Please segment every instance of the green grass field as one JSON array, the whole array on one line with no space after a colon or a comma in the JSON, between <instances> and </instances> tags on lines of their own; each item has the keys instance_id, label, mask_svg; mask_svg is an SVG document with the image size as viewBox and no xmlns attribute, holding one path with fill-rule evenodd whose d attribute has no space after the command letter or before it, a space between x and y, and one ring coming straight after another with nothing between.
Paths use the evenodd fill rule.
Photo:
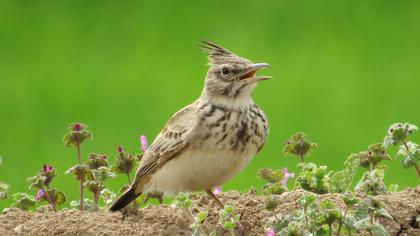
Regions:
<instances>
[{"instance_id":1,"label":"green grass field","mask_svg":"<svg viewBox=\"0 0 420 236\"><path fill-rule=\"evenodd\" d=\"M283 156L283 145L290 136L298 131L308 133L310 140L319 144L319 148L307 160L336 169L341 168L342 163L349 154L366 149L369 144L382 141L390 124L400 121L420 125L419 93L420 75L420 3L416 1L293 1L289 0L251 1L167 1L160 3L156 1L33 1L4 0L0 2L0 154L4 162L0 167L0 181L10 184L10 193L21 191L36 193L26 185L26 178L35 174L44 163L55 165L60 175L52 184L66 192L70 201L78 197L78 183L69 175L64 175L64 170L76 163L76 150L64 148L62 139L70 122L79 121L87 124L94 135L94 140L86 142L81 148L85 158L90 151L107 154L113 161L117 153L117 146L121 145L129 152L139 152L139 135L144 134L153 139L173 113L196 99L200 94L207 68L205 55L196 47L202 39L213 41L252 61L269 63L273 66L262 73L275 77L272 81L261 82L254 94L254 99L264 110L270 123L270 134L267 144L246 170L225 185L224 189L246 189L252 186L262 188L263 182L256 177L257 170L262 167L281 168L287 166L292 171L296 171L297 158ZM418 185L414 170L402 170L401 160L390 161L386 177L387 183L397 183L402 187ZM111 188L116 191L126 180L124 175L110 181ZM0 208L9 205L10 201L1 201ZM413 139L419 143L420 134L414 134Z\"/></svg>"}]
</instances>

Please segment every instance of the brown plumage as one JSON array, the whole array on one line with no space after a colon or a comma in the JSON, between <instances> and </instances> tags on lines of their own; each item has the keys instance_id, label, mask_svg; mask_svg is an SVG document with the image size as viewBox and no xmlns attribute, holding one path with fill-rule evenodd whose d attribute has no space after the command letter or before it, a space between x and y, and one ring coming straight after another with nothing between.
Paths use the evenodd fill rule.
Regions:
<instances>
[{"instance_id":1,"label":"brown plumage","mask_svg":"<svg viewBox=\"0 0 420 236\"><path fill-rule=\"evenodd\" d=\"M165 195L175 195L182 191L194 191L205 190L209 193L212 187L221 185L242 170L262 147L265 143L268 132L268 125L264 114L258 106L252 101L251 94L257 82L271 78L266 76L255 76L256 71L269 65L267 64L254 64L247 59L239 57L228 50L213 43L204 41L201 48L207 52L210 68L207 74L203 91L201 95L196 101L177 112L167 123L146 152L139 165L135 180L130 188L117 199L109 210L114 211L119 210L127 205L142 193L161 193Z\"/></svg>"}]
</instances>

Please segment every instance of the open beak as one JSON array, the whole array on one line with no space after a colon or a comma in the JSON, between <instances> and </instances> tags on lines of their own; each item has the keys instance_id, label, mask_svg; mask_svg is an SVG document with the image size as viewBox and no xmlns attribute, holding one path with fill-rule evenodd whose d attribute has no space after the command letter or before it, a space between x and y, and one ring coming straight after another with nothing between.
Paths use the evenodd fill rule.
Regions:
<instances>
[{"instance_id":1,"label":"open beak","mask_svg":"<svg viewBox=\"0 0 420 236\"><path fill-rule=\"evenodd\" d=\"M263 80L267 80L273 78L270 76L255 76L258 70L262 69L263 68L269 67L272 65L265 63L255 63L257 64L252 64L252 65L249 69L244 72L240 74L239 79L241 81L243 81L247 83L252 83Z\"/></svg>"}]
</instances>

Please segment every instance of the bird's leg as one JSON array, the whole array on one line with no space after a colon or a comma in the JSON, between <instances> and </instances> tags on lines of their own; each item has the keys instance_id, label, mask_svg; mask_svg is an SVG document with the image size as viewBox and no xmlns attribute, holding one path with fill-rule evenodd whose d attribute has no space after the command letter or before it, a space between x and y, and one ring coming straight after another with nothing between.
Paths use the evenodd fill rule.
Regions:
<instances>
[{"instance_id":1,"label":"bird's leg","mask_svg":"<svg viewBox=\"0 0 420 236\"><path fill-rule=\"evenodd\" d=\"M210 190L206 190L206 193L215 201L218 206L222 209L224 208L224 205L217 196L213 193L211 189Z\"/></svg>"}]
</instances>

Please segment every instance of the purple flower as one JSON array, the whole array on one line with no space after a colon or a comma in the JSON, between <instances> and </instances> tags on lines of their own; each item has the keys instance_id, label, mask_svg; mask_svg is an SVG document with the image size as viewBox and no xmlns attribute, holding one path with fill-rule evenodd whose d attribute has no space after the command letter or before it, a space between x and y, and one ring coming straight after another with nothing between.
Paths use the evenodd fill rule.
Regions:
<instances>
[{"instance_id":1,"label":"purple flower","mask_svg":"<svg viewBox=\"0 0 420 236\"><path fill-rule=\"evenodd\" d=\"M123 150L122 146L118 146L118 153L122 153L123 151Z\"/></svg>"},{"instance_id":2,"label":"purple flower","mask_svg":"<svg viewBox=\"0 0 420 236\"><path fill-rule=\"evenodd\" d=\"M82 127L83 126L79 123L77 123L73 125L73 130L76 131L81 131Z\"/></svg>"},{"instance_id":3,"label":"purple flower","mask_svg":"<svg viewBox=\"0 0 420 236\"><path fill-rule=\"evenodd\" d=\"M43 167L43 172L49 172L55 169L54 168L54 167L50 165L46 164L44 164Z\"/></svg>"},{"instance_id":4,"label":"purple flower","mask_svg":"<svg viewBox=\"0 0 420 236\"><path fill-rule=\"evenodd\" d=\"M216 186L213 192L215 195L220 195L222 193L222 189L221 186Z\"/></svg>"},{"instance_id":5,"label":"purple flower","mask_svg":"<svg viewBox=\"0 0 420 236\"><path fill-rule=\"evenodd\" d=\"M43 198L45 193L43 189L39 189L36 195L36 200L39 201Z\"/></svg>"},{"instance_id":6,"label":"purple flower","mask_svg":"<svg viewBox=\"0 0 420 236\"><path fill-rule=\"evenodd\" d=\"M293 173L289 173L287 167L285 167L282 171L282 172L284 175L284 177L282 181L282 187L286 189L287 189L287 182L289 178L292 178L296 175Z\"/></svg>"},{"instance_id":7,"label":"purple flower","mask_svg":"<svg viewBox=\"0 0 420 236\"><path fill-rule=\"evenodd\" d=\"M148 143L147 138L145 135L141 135L140 138L141 146L141 150L144 152L146 152L148 147Z\"/></svg>"},{"instance_id":8,"label":"purple flower","mask_svg":"<svg viewBox=\"0 0 420 236\"><path fill-rule=\"evenodd\" d=\"M270 228L268 228L266 234L266 236L275 236L275 232L274 229Z\"/></svg>"}]
</instances>

